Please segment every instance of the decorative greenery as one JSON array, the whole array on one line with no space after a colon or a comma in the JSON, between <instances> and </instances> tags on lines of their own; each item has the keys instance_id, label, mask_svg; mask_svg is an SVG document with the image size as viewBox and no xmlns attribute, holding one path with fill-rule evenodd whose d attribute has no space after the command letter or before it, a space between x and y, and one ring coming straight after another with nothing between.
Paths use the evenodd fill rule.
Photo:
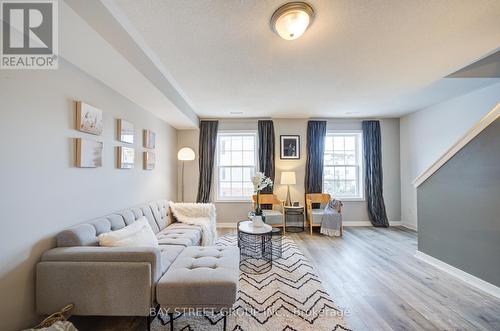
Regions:
<instances>
[{"instance_id":1,"label":"decorative greenery","mask_svg":"<svg viewBox=\"0 0 500 331\"><path fill-rule=\"evenodd\" d=\"M263 173L258 171L252 179L254 190L257 196L256 199L256 207L255 212L254 212L256 216L262 216L263 214L260 203L260 193L264 188L273 186L273 181Z\"/></svg>"}]
</instances>

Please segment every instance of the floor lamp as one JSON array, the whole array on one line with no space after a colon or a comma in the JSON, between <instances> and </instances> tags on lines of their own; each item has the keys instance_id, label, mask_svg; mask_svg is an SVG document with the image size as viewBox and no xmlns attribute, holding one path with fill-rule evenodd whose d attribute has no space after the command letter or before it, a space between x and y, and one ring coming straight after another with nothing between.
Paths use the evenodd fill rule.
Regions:
<instances>
[{"instance_id":1,"label":"floor lamp","mask_svg":"<svg viewBox=\"0 0 500 331\"><path fill-rule=\"evenodd\" d=\"M182 147L178 152L177 157L179 161L182 161L182 170L181 174L182 178L181 195L181 202L184 202L184 173L185 161L191 161L195 159L195 154L193 150L191 148L187 147Z\"/></svg>"},{"instance_id":2,"label":"floor lamp","mask_svg":"<svg viewBox=\"0 0 500 331\"><path fill-rule=\"evenodd\" d=\"M288 172L282 172L281 175L281 179L280 183L283 185L287 185L287 194L285 204L287 206L291 206L292 204L290 192L290 185L295 185L296 183L296 177L295 172L291 171L286 171Z\"/></svg>"}]
</instances>

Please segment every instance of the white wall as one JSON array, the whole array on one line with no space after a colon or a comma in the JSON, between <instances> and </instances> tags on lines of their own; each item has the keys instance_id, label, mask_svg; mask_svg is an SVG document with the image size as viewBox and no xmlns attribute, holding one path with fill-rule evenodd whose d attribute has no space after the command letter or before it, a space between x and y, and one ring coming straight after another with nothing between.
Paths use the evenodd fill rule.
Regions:
<instances>
[{"instance_id":1,"label":"white wall","mask_svg":"<svg viewBox=\"0 0 500 331\"><path fill-rule=\"evenodd\" d=\"M297 185L291 186L291 192L292 200L304 202L304 184L306 157L306 145L307 119L279 119L273 119L274 123L276 144L275 150L276 176L275 180L277 183L274 190L280 199L285 199L286 193L286 187L278 184L282 171L295 170L297 178ZM384 170L384 195L389 222L400 222L400 179L399 164L400 160L399 147L399 119L381 119L382 147L382 159ZM216 202L219 223L234 223L239 220L245 219L247 214L251 209L251 203ZM279 135L296 135L300 135L301 143L301 160L281 160L279 156ZM198 158L193 162L186 163L185 178L186 202L195 201L198 184ZM345 202L344 223L363 221L369 221L366 202ZM257 120L246 120L224 119L219 122L219 130L257 130ZM178 148L185 147L192 147L198 155L198 130L178 131ZM361 130L361 120L328 119L328 130Z\"/></svg>"},{"instance_id":2,"label":"white wall","mask_svg":"<svg viewBox=\"0 0 500 331\"><path fill-rule=\"evenodd\" d=\"M440 157L487 113L500 101L500 82L474 91L402 117L400 121L401 172L401 204L402 222L409 227L417 229L417 205L416 190L411 182Z\"/></svg>"},{"instance_id":3,"label":"white wall","mask_svg":"<svg viewBox=\"0 0 500 331\"><path fill-rule=\"evenodd\" d=\"M0 191L1 228L0 233L0 329L10 331L33 326L38 318L34 312L34 270L41 253L54 244L54 235L65 228L121 209L159 198L174 198L176 194L176 130L66 62L61 62L59 70L48 70L0 71L0 132L1 136ZM136 157L135 170L120 170L115 168L115 146L120 144L115 139L115 118L124 118L134 124ZM81 169L73 167L74 137L86 137L104 142L103 167L95 169ZM75 100L83 100L102 109L104 113L104 131L102 136L94 136L74 130L75 114ZM156 169L152 171L142 170L142 138L141 131L144 127L156 132Z\"/></svg>"}]
</instances>

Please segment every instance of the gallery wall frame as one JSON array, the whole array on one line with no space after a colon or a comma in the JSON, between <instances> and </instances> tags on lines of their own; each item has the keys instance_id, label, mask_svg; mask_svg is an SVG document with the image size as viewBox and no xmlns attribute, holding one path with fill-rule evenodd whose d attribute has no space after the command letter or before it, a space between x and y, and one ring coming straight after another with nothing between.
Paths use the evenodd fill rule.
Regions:
<instances>
[{"instance_id":1,"label":"gallery wall frame","mask_svg":"<svg viewBox=\"0 0 500 331\"><path fill-rule=\"evenodd\" d=\"M149 149L154 149L155 147L155 134L154 132L150 130L144 129L143 132L143 147Z\"/></svg>"},{"instance_id":2,"label":"gallery wall frame","mask_svg":"<svg viewBox=\"0 0 500 331\"><path fill-rule=\"evenodd\" d=\"M146 170L152 170L155 168L156 160L156 156L154 152L148 151L144 151L143 154L143 169Z\"/></svg>"},{"instance_id":3,"label":"gallery wall frame","mask_svg":"<svg viewBox=\"0 0 500 331\"><path fill-rule=\"evenodd\" d=\"M101 135L103 130L103 111L91 105L81 101L76 101L76 129L82 132L88 133L96 135Z\"/></svg>"},{"instance_id":4,"label":"gallery wall frame","mask_svg":"<svg viewBox=\"0 0 500 331\"><path fill-rule=\"evenodd\" d=\"M75 162L75 166L81 168L96 168L102 166L102 159L103 143L98 141L88 139L80 138L75 138L76 152Z\"/></svg>"},{"instance_id":5,"label":"gallery wall frame","mask_svg":"<svg viewBox=\"0 0 500 331\"><path fill-rule=\"evenodd\" d=\"M120 118L118 119L117 120L117 139L118 141L130 144L134 144L134 126L132 123Z\"/></svg>"},{"instance_id":6,"label":"gallery wall frame","mask_svg":"<svg viewBox=\"0 0 500 331\"><path fill-rule=\"evenodd\" d=\"M121 146L117 146L116 148L117 152L116 151L117 157L117 168L120 169L132 169L134 168L135 160L135 151L133 148Z\"/></svg>"}]
</instances>

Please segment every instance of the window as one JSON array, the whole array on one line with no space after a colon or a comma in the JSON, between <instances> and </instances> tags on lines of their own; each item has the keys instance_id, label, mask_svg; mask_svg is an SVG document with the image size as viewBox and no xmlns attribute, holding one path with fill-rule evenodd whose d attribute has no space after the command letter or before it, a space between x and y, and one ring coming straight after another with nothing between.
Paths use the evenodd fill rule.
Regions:
<instances>
[{"instance_id":1,"label":"window","mask_svg":"<svg viewBox=\"0 0 500 331\"><path fill-rule=\"evenodd\" d=\"M216 200L223 201L249 201L253 193L252 177L254 176L256 170L257 154L256 156L257 146L257 136L256 132L242 131L237 132L219 132L217 140L217 171L216 175L217 191L217 196Z\"/></svg>"},{"instance_id":2,"label":"window","mask_svg":"<svg viewBox=\"0 0 500 331\"><path fill-rule=\"evenodd\" d=\"M336 132L334 133L328 133L325 139L323 186L323 191L332 195L332 197L337 197L347 199L363 199L363 183L362 156L361 152L362 148L362 132Z\"/></svg>"}]
</instances>

